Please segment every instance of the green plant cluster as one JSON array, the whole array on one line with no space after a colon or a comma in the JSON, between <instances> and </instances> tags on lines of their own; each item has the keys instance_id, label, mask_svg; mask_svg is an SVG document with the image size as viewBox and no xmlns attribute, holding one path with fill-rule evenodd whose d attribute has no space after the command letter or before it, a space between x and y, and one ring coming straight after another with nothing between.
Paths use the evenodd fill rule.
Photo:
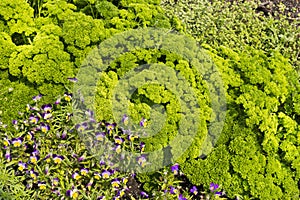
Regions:
<instances>
[{"instance_id":1,"label":"green plant cluster","mask_svg":"<svg viewBox=\"0 0 300 200\"><path fill-rule=\"evenodd\" d=\"M183 22L186 27L186 32L194 37L198 41L216 47L223 45L234 49L240 51L244 49L246 44L257 49L263 50L269 55L274 49L279 51L285 57L290 59L290 63L299 71L300 61L299 63L300 49L300 39L299 19L290 20L290 16L288 16L275 12L275 17L271 16L265 16L263 12L257 12L257 8L261 4L259 0L249 1L244 1L236 0L232 1L222 0L182 0L178 1L170 0L162 0L161 4L168 14L175 15ZM281 9L285 9L284 4Z\"/></svg>"},{"instance_id":2,"label":"green plant cluster","mask_svg":"<svg viewBox=\"0 0 300 200\"><path fill-rule=\"evenodd\" d=\"M13 88L12 94L1 97L1 103L0 107L3 121L7 123L29 100L28 90L35 96L40 93L45 96L44 103L52 101L70 85L67 78L74 78L78 69L90 51L104 40L119 32L130 29L139 27L152 26L156 27L182 29L178 19L166 17L163 10L158 5L158 1L151 1L147 2L139 1L78 1L56 0L37 1L33 0L27 2L21 0L13 1L5 0L0 2L0 50L1 56L0 61L1 79L0 81L2 93L6 93L9 88ZM4 109L12 105L12 109L8 110Z\"/></svg>"},{"instance_id":3,"label":"green plant cluster","mask_svg":"<svg viewBox=\"0 0 300 200\"><path fill-rule=\"evenodd\" d=\"M228 109L225 126L215 149L206 159L195 159L189 158L181 164L184 172L192 183L208 185L208 180L220 183L230 199L240 195L246 199L250 198L267 199L297 199L299 195L298 181L299 177L300 134L299 119L299 84L298 75L285 57L274 51L272 56L266 56L263 51L250 48L241 53L236 53L232 49L223 46L217 49L204 45L211 53L212 58L220 71L227 91L227 101Z\"/></svg>"}]
</instances>

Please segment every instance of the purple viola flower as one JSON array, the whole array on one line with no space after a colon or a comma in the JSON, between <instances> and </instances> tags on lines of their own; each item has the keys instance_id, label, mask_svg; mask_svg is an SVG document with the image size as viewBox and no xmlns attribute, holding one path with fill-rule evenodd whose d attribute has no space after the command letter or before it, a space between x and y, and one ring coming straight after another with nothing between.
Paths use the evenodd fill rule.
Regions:
<instances>
[{"instance_id":1,"label":"purple viola flower","mask_svg":"<svg viewBox=\"0 0 300 200\"><path fill-rule=\"evenodd\" d=\"M66 93L64 95L64 99L68 102L70 102L72 99L72 94Z\"/></svg>"},{"instance_id":2,"label":"purple viola flower","mask_svg":"<svg viewBox=\"0 0 300 200\"><path fill-rule=\"evenodd\" d=\"M219 187L219 185L212 182L211 184L210 182L210 187L209 188L211 192L215 192Z\"/></svg>"},{"instance_id":3,"label":"purple viola flower","mask_svg":"<svg viewBox=\"0 0 300 200\"><path fill-rule=\"evenodd\" d=\"M73 172L72 178L76 180L78 180L82 177L76 172L74 174Z\"/></svg>"},{"instance_id":4,"label":"purple viola flower","mask_svg":"<svg viewBox=\"0 0 300 200\"><path fill-rule=\"evenodd\" d=\"M111 172L107 170L103 170L101 174L104 179L106 179L110 177L111 173Z\"/></svg>"},{"instance_id":5,"label":"purple viola flower","mask_svg":"<svg viewBox=\"0 0 300 200\"><path fill-rule=\"evenodd\" d=\"M58 98L55 102L54 104L57 105L61 103L61 98Z\"/></svg>"},{"instance_id":6,"label":"purple viola flower","mask_svg":"<svg viewBox=\"0 0 300 200\"><path fill-rule=\"evenodd\" d=\"M36 102L40 100L42 97L42 95L40 93L39 95L32 97L32 100Z\"/></svg>"},{"instance_id":7,"label":"purple viola flower","mask_svg":"<svg viewBox=\"0 0 300 200\"><path fill-rule=\"evenodd\" d=\"M182 194L179 194L178 199L179 200L187 200L187 198L184 198Z\"/></svg>"},{"instance_id":8,"label":"purple viola flower","mask_svg":"<svg viewBox=\"0 0 300 200\"><path fill-rule=\"evenodd\" d=\"M93 184L93 181L90 181L86 186L90 191Z\"/></svg>"},{"instance_id":9,"label":"purple viola flower","mask_svg":"<svg viewBox=\"0 0 300 200\"><path fill-rule=\"evenodd\" d=\"M194 194L195 195L199 194L198 193L197 187L195 186L193 186L190 190L190 192Z\"/></svg>"},{"instance_id":10,"label":"purple viola flower","mask_svg":"<svg viewBox=\"0 0 300 200\"><path fill-rule=\"evenodd\" d=\"M11 161L11 154L7 151L5 155L5 159L9 162Z\"/></svg>"},{"instance_id":11,"label":"purple viola flower","mask_svg":"<svg viewBox=\"0 0 300 200\"><path fill-rule=\"evenodd\" d=\"M122 122L125 126L129 124L128 123L129 118L125 113L122 118Z\"/></svg>"},{"instance_id":12,"label":"purple viola flower","mask_svg":"<svg viewBox=\"0 0 300 200\"><path fill-rule=\"evenodd\" d=\"M44 182L41 181L38 181L38 186L41 190L45 190L46 188L46 182L42 181Z\"/></svg>"},{"instance_id":13,"label":"purple viola flower","mask_svg":"<svg viewBox=\"0 0 300 200\"><path fill-rule=\"evenodd\" d=\"M140 195L144 198L149 198L149 196L146 192L142 191L141 190Z\"/></svg>"},{"instance_id":14,"label":"purple viola flower","mask_svg":"<svg viewBox=\"0 0 300 200\"><path fill-rule=\"evenodd\" d=\"M76 78L68 78L69 81L74 83L78 82L78 79Z\"/></svg>"},{"instance_id":15,"label":"purple viola flower","mask_svg":"<svg viewBox=\"0 0 300 200\"><path fill-rule=\"evenodd\" d=\"M114 179L114 181L113 179L111 183L114 188L115 188L119 187L120 183L121 182L117 179Z\"/></svg>"},{"instance_id":16,"label":"purple viola flower","mask_svg":"<svg viewBox=\"0 0 300 200\"><path fill-rule=\"evenodd\" d=\"M176 194L178 191L175 187L171 186L170 187L170 194Z\"/></svg>"},{"instance_id":17,"label":"purple viola flower","mask_svg":"<svg viewBox=\"0 0 300 200\"><path fill-rule=\"evenodd\" d=\"M127 137L128 140L132 142L133 141L137 138L138 138L138 136L131 134L130 133Z\"/></svg>"},{"instance_id":18,"label":"purple viola flower","mask_svg":"<svg viewBox=\"0 0 300 200\"><path fill-rule=\"evenodd\" d=\"M33 155L31 156L30 157L30 163L35 164L36 164L39 158L39 156Z\"/></svg>"},{"instance_id":19,"label":"purple viola flower","mask_svg":"<svg viewBox=\"0 0 300 200\"><path fill-rule=\"evenodd\" d=\"M12 139L12 145L15 147L20 147L22 144L22 138L20 137L18 138L16 138Z\"/></svg>"},{"instance_id":20,"label":"purple viola flower","mask_svg":"<svg viewBox=\"0 0 300 200\"><path fill-rule=\"evenodd\" d=\"M38 172L35 172L34 169L31 169L29 172L31 178L35 180L36 180L38 176Z\"/></svg>"},{"instance_id":21,"label":"purple viola flower","mask_svg":"<svg viewBox=\"0 0 300 200\"><path fill-rule=\"evenodd\" d=\"M116 137L114 139L116 144L122 144L124 141L124 139L118 136L114 136Z\"/></svg>"},{"instance_id":22,"label":"purple viola flower","mask_svg":"<svg viewBox=\"0 0 300 200\"><path fill-rule=\"evenodd\" d=\"M66 196L70 197L74 199L77 199L79 195L79 191L73 187L72 188L71 190L67 190L66 195Z\"/></svg>"},{"instance_id":23,"label":"purple viola flower","mask_svg":"<svg viewBox=\"0 0 300 200\"><path fill-rule=\"evenodd\" d=\"M3 143L5 147L8 147L10 144L10 140L6 138L5 137Z\"/></svg>"},{"instance_id":24,"label":"purple viola flower","mask_svg":"<svg viewBox=\"0 0 300 200\"><path fill-rule=\"evenodd\" d=\"M39 117L32 115L29 117L29 122L32 124L37 124L39 120Z\"/></svg>"},{"instance_id":25,"label":"purple viola flower","mask_svg":"<svg viewBox=\"0 0 300 200\"><path fill-rule=\"evenodd\" d=\"M64 130L61 136L59 137L64 140L65 138L66 140L67 135L67 131L65 130Z\"/></svg>"},{"instance_id":26,"label":"purple viola flower","mask_svg":"<svg viewBox=\"0 0 300 200\"><path fill-rule=\"evenodd\" d=\"M145 147L145 143L143 142L141 142L139 146L140 146L140 152L143 152Z\"/></svg>"},{"instance_id":27,"label":"purple viola flower","mask_svg":"<svg viewBox=\"0 0 300 200\"><path fill-rule=\"evenodd\" d=\"M113 149L115 152L119 154L119 152L120 154L122 150L121 149L121 145L117 145L119 144L115 145L115 147Z\"/></svg>"},{"instance_id":28,"label":"purple viola flower","mask_svg":"<svg viewBox=\"0 0 300 200\"><path fill-rule=\"evenodd\" d=\"M83 156L82 156L77 159L79 161L77 162L82 162L85 158L84 154Z\"/></svg>"},{"instance_id":29,"label":"purple viola flower","mask_svg":"<svg viewBox=\"0 0 300 200\"><path fill-rule=\"evenodd\" d=\"M103 132L97 132L95 136L97 141L104 141L105 135L105 133Z\"/></svg>"},{"instance_id":30,"label":"purple viola flower","mask_svg":"<svg viewBox=\"0 0 300 200\"><path fill-rule=\"evenodd\" d=\"M47 104L45 105L44 105L41 107L44 112L49 113L50 113L52 109L52 105L51 104Z\"/></svg>"},{"instance_id":31,"label":"purple viola flower","mask_svg":"<svg viewBox=\"0 0 300 200\"><path fill-rule=\"evenodd\" d=\"M89 170L86 168L82 168L80 171L81 175L86 176L88 174Z\"/></svg>"},{"instance_id":32,"label":"purple viola flower","mask_svg":"<svg viewBox=\"0 0 300 200\"><path fill-rule=\"evenodd\" d=\"M57 178L53 178L52 181L52 186L56 187L57 185L58 187L59 182L59 178L55 177Z\"/></svg>"},{"instance_id":33,"label":"purple viola flower","mask_svg":"<svg viewBox=\"0 0 300 200\"><path fill-rule=\"evenodd\" d=\"M176 176L178 174L179 170L179 164L175 163L177 164L174 164L172 167L171 165L171 170Z\"/></svg>"},{"instance_id":34,"label":"purple viola flower","mask_svg":"<svg viewBox=\"0 0 300 200\"><path fill-rule=\"evenodd\" d=\"M112 130L115 128L116 124L114 123L105 123L106 128L109 134L111 134Z\"/></svg>"},{"instance_id":35,"label":"purple viola flower","mask_svg":"<svg viewBox=\"0 0 300 200\"><path fill-rule=\"evenodd\" d=\"M88 128L88 124L85 122L81 124L78 124L74 127L78 130L76 131L82 132Z\"/></svg>"},{"instance_id":36,"label":"purple viola flower","mask_svg":"<svg viewBox=\"0 0 300 200\"><path fill-rule=\"evenodd\" d=\"M97 200L104 200L105 198L105 196L101 196L97 197Z\"/></svg>"},{"instance_id":37,"label":"purple viola flower","mask_svg":"<svg viewBox=\"0 0 300 200\"><path fill-rule=\"evenodd\" d=\"M146 127L147 125L147 119L143 118L142 119L140 122L140 126L142 127Z\"/></svg>"},{"instance_id":38,"label":"purple viola flower","mask_svg":"<svg viewBox=\"0 0 300 200\"><path fill-rule=\"evenodd\" d=\"M52 154L48 154L44 159L48 164L51 160ZM54 155L56 156L55 153Z\"/></svg>"},{"instance_id":39,"label":"purple viola flower","mask_svg":"<svg viewBox=\"0 0 300 200\"><path fill-rule=\"evenodd\" d=\"M54 163L56 164L60 164L64 158L63 156L59 155L53 154L53 157L52 155Z\"/></svg>"},{"instance_id":40,"label":"purple viola flower","mask_svg":"<svg viewBox=\"0 0 300 200\"><path fill-rule=\"evenodd\" d=\"M50 130L50 126L49 125L42 122L40 125L40 130L44 133L48 132Z\"/></svg>"},{"instance_id":41,"label":"purple viola flower","mask_svg":"<svg viewBox=\"0 0 300 200\"><path fill-rule=\"evenodd\" d=\"M98 180L102 179L101 178L101 174L99 172L95 172L94 174L94 178Z\"/></svg>"},{"instance_id":42,"label":"purple viola flower","mask_svg":"<svg viewBox=\"0 0 300 200\"><path fill-rule=\"evenodd\" d=\"M146 156L144 155L140 156L137 158L137 160L138 164L143 167L145 166L146 162Z\"/></svg>"},{"instance_id":43,"label":"purple viola flower","mask_svg":"<svg viewBox=\"0 0 300 200\"><path fill-rule=\"evenodd\" d=\"M22 171L27 168L27 164L22 162L23 161L19 161L18 166L18 170Z\"/></svg>"},{"instance_id":44,"label":"purple viola flower","mask_svg":"<svg viewBox=\"0 0 300 200\"><path fill-rule=\"evenodd\" d=\"M18 121L16 120L12 120L12 124L15 125L19 124L18 123Z\"/></svg>"},{"instance_id":45,"label":"purple viola flower","mask_svg":"<svg viewBox=\"0 0 300 200\"><path fill-rule=\"evenodd\" d=\"M99 162L100 166L102 166L106 164L107 163L103 160L100 160Z\"/></svg>"},{"instance_id":46,"label":"purple viola flower","mask_svg":"<svg viewBox=\"0 0 300 200\"><path fill-rule=\"evenodd\" d=\"M43 119L48 120L52 118L52 114L50 113L43 113L42 115Z\"/></svg>"}]
</instances>

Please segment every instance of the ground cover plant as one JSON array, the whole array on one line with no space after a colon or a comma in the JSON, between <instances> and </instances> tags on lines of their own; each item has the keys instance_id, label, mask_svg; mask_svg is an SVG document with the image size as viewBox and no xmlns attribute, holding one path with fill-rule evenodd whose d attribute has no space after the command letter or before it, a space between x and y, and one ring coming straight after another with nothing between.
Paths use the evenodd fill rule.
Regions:
<instances>
[{"instance_id":1,"label":"ground cover plant","mask_svg":"<svg viewBox=\"0 0 300 200\"><path fill-rule=\"evenodd\" d=\"M255 11L257 4L251 2L227 4L223 1L163 2L162 6L168 11L161 9L159 1L68 1L64 0L28 1L1 1L0 14L0 53L1 117L0 196L5 199L179 199L220 199L224 198L263 199L299 199L300 147L300 92L299 77L296 71L299 61L299 31L296 20L289 19L283 15L264 17ZM204 145L213 152L207 154L202 145L204 136L208 134L209 125L213 123L211 117L220 118L210 107L213 101L207 89L209 80L217 80L217 75L204 60L200 63L210 72L202 76L196 73L195 63L169 51L158 49L135 49L119 57L101 74L97 87L95 113L86 108L80 113L87 121L77 124L73 122L74 107L82 107L88 99L74 99L70 89L78 80L74 78L85 59L94 47L118 33L141 27L151 27L172 29L193 36L202 46L206 54L210 56L222 78L227 102L226 122L219 139ZM136 165L141 171L154 164L148 156L149 152L166 146L175 136L183 115L187 113L187 108L178 106L178 99L165 86L152 84L141 87L131 96L128 113L122 113L122 119L114 119L112 112L112 90L125 74L136 66L154 64L163 64L178 71L195 91L196 103L185 93L179 95L191 105L200 104L201 119L192 144L177 160L172 159L180 149L180 141L176 141L166 153L169 165L155 172L144 173L134 172L124 173L119 166ZM160 134L147 138L139 138L139 132L126 129L128 122L135 123L142 132L164 118L152 118L153 105L160 105L159 109L165 110L167 118ZM119 156L117 161L111 158L110 153L103 157L92 151L92 146L99 146ZM170 45L170 49L174 48L194 50L190 43L179 41ZM148 69L158 68L165 79L175 84L170 72L154 65ZM142 156L133 161L123 156L125 151L140 152ZM84 140L80 135L93 137L91 141ZM149 74L148 79L155 78L158 74ZM115 146L107 149L109 141ZM128 84L136 85L139 79ZM179 17L186 24L180 24ZM190 8L187 3L196 5ZM112 50L118 49L117 44Z\"/></svg>"}]
</instances>

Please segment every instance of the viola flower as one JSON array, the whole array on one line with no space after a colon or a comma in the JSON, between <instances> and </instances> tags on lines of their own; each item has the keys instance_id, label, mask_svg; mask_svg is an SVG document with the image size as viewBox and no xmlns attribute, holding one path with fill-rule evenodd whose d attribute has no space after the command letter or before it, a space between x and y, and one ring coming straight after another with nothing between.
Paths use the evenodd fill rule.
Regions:
<instances>
[{"instance_id":1,"label":"viola flower","mask_svg":"<svg viewBox=\"0 0 300 200\"><path fill-rule=\"evenodd\" d=\"M130 134L129 134L127 138L128 140L132 142L133 141L137 138L138 138L138 136Z\"/></svg>"},{"instance_id":2,"label":"viola flower","mask_svg":"<svg viewBox=\"0 0 300 200\"><path fill-rule=\"evenodd\" d=\"M89 170L86 168L84 168L80 170L81 175L86 176L88 174Z\"/></svg>"},{"instance_id":3,"label":"viola flower","mask_svg":"<svg viewBox=\"0 0 300 200\"><path fill-rule=\"evenodd\" d=\"M53 160L55 164L60 164L64 158L63 156L59 155L53 154Z\"/></svg>"},{"instance_id":4,"label":"viola flower","mask_svg":"<svg viewBox=\"0 0 300 200\"><path fill-rule=\"evenodd\" d=\"M72 94L65 93L64 96L65 100L68 102L70 102L72 99Z\"/></svg>"},{"instance_id":5,"label":"viola flower","mask_svg":"<svg viewBox=\"0 0 300 200\"><path fill-rule=\"evenodd\" d=\"M6 138L5 137L3 143L5 147L8 147L10 144L10 140L9 140Z\"/></svg>"},{"instance_id":6,"label":"viola flower","mask_svg":"<svg viewBox=\"0 0 300 200\"><path fill-rule=\"evenodd\" d=\"M56 187L57 185L58 187L59 179L60 178L53 178L52 182L52 186Z\"/></svg>"},{"instance_id":7,"label":"viola flower","mask_svg":"<svg viewBox=\"0 0 300 200\"><path fill-rule=\"evenodd\" d=\"M45 175L48 175L49 173L49 168L50 167L46 166L44 172Z\"/></svg>"},{"instance_id":8,"label":"viola flower","mask_svg":"<svg viewBox=\"0 0 300 200\"><path fill-rule=\"evenodd\" d=\"M178 191L175 187L171 186L170 187L170 194L176 194Z\"/></svg>"},{"instance_id":9,"label":"viola flower","mask_svg":"<svg viewBox=\"0 0 300 200\"><path fill-rule=\"evenodd\" d=\"M67 135L67 131L65 130L64 130L61 136L61 139L66 139Z\"/></svg>"},{"instance_id":10,"label":"viola flower","mask_svg":"<svg viewBox=\"0 0 300 200\"><path fill-rule=\"evenodd\" d=\"M22 144L22 138L20 137L18 138L16 138L12 140L12 143L14 147L20 147Z\"/></svg>"},{"instance_id":11,"label":"viola flower","mask_svg":"<svg viewBox=\"0 0 300 200\"><path fill-rule=\"evenodd\" d=\"M105 196L101 196L97 197L97 200L104 200L105 198Z\"/></svg>"},{"instance_id":12,"label":"viola flower","mask_svg":"<svg viewBox=\"0 0 300 200\"><path fill-rule=\"evenodd\" d=\"M45 105L44 105L41 107L44 112L46 113L50 113L52 109L52 105L51 104L47 104Z\"/></svg>"},{"instance_id":13,"label":"viola flower","mask_svg":"<svg viewBox=\"0 0 300 200\"><path fill-rule=\"evenodd\" d=\"M67 123L69 120L70 122L70 120L73 115L72 113L67 113L66 118Z\"/></svg>"},{"instance_id":14,"label":"viola flower","mask_svg":"<svg viewBox=\"0 0 300 200\"><path fill-rule=\"evenodd\" d=\"M101 174L104 179L108 179L109 178L111 174L110 171L106 170L103 170Z\"/></svg>"},{"instance_id":15,"label":"viola flower","mask_svg":"<svg viewBox=\"0 0 300 200\"><path fill-rule=\"evenodd\" d=\"M119 190L117 194L119 197L123 197L125 194L125 189L121 189L123 190Z\"/></svg>"},{"instance_id":16,"label":"viola flower","mask_svg":"<svg viewBox=\"0 0 300 200\"><path fill-rule=\"evenodd\" d=\"M115 127L117 125L115 123L109 124L111 123L105 123L106 129L107 129L109 134L110 134Z\"/></svg>"},{"instance_id":17,"label":"viola flower","mask_svg":"<svg viewBox=\"0 0 300 200\"><path fill-rule=\"evenodd\" d=\"M52 114L50 113L43 113L42 115L43 119L48 120L52 118Z\"/></svg>"},{"instance_id":18,"label":"viola flower","mask_svg":"<svg viewBox=\"0 0 300 200\"><path fill-rule=\"evenodd\" d=\"M128 125L128 121L129 119L127 115L125 113L122 118L122 122L125 126Z\"/></svg>"},{"instance_id":19,"label":"viola flower","mask_svg":"<svg viewBox=\"0 0 300 200\"><path fill-rule=\"evenodd\" d=\"M137 160L138 164L143 167L144 167L146 163L146 159L144 155L143 155L137 158Z\"/></svg>"},{"instance_id":20,"label":"viola flower","mask_svg":"<svg viewBox=\"0 0 300 200\"><path fill-rule=\"evenodd\" d=\"M219 185L212 182L211 184L210 182L210 187L209 188L211 192L215 192L219 187Z\"/></svg>"},{"instance_id":21,"label":"viola flower","mask_svg":"<svg viewBox=\"0 0 300 200\"><path fill-rule=\"evenodd\" d=\"M36 164L39 158L38 156L33 155L31 156L30 157L30 163L35 164Z\"/></svg>"},{"instance_id":22,"label":"viola flower","mask_svg":"<svg viewBox=\"0 0 300 200\"><path fill-rule=\"evenodd\" d=\"M34 131L33 133L33 131L29 131L25 138L26 138L27 141L31 141L33 138Z\"/></svg>"},{"instance_id":23,"label":"viola flower","mask_svg":"<svg viewBox=\"0 0 300 200\"><path fill-rule=\"evenodd\" d=\"M116 145L114 148L114 151L119 154L121 151L121 146L120 145Z\"/></svg>"},{"instance_id":24,"label":"viola flower","mask_svg":"<svg viewBox=\"0 0 300 200\"><path fill-rule=\"evenodd\" d=\"M57 105L61 103L61 99L59 97L55 102L54 104Z\"/></svg>"},{"instance_id":25,"label":"viola flower","mask_svg":"<svg viewBox=\"0 0 300 200\"><path fill-rule=\"evenodd\" d=\"M85 158L85 156L83 155L77 159L78 161L79 162L83 161Z\"/></svg>"},{"instance_id":26,"label":"viola flower","mask_svg":"<svg viewBox=\"0 0 300 200\"><path fill-rule=\"evenodd\" d=\"M40 100L42 97L42 95L40 93L39 95L32 97L32 100L36 102Z\"/></svg>"},{"instance_id":27,"label":"viola flower","mask_svg":"<svg viewBox=\"0 0 300 200\"><path fill-rule=\"evenodd\" d=\"M128 181L128 179L129 178L126 177L122 178L123 185L124 183L126 185Z\"/></svg>"},{"instance_id":28,"label":"viola flower","mask_svg":"<svg viewBox=\"0 0 300 200\"><path fill-rule=\"evenodd\" d=\"M171 165L171 170L176 176L178 174L179 170L179 164L175 163L177 164L174 164L172 167Z\"/></svg>"},{"instance_id":29,"label":"viola flower","mask_svg":"<svg viewBox=\"0 0 300 200\"><path fill-rule=\"evenodd\" d=\"M103 132L99 133L101 132L97 132L95 136L97 141L103 141L105 137L105 133Z\"/></svg>"},{"instance_id":30,"label":"viola flower","mask_svg":"<svg viewBox=\"0 0 300 200\"><path fill-rule=\"evenodd\" d=\"M76 78L68 78L69 81L74 83L78 82L78 79Z\"/></svg>"},{"instance_id":31,"label":"viola flower","mask_svg":"<svg viewBox=\"0 0 300 200\"><path fill-rule=\"evenodd\" d=\"M101 178L101 177L100 173L96 172L94 174L95 179L100 180Z\"/></svg>"},{"instance_id":32,"label":"viola flower","mask_svg":"<svg viewBox=\"0 0 300 200\"><path fill-rule=\"evenodd\" d=\"M43 159L48 163L51 162L51 156L53 155L49 154Z\"/></svg>"},{"instance_id":33,"label":"viola flower","mask_svg":"<svg viewBox=\"0 0 300 200\"><path fill-rule=\"evenodd\" d=\"M142 127L146 127L147 125L147 119L143 118L142 119L140 122L140 126Z\"/></svg>"},{"instance_id":34,"label":"viola flower","mask_svg":"<svg viewBox=\"0 0 300 200\"><path fill-rule=\"evenodd\" d=\"M198 193L197 187L195 186L193 186L190 190L190 192L194 194L195 195L199 194Z\"/></svg>"},{"instance_id":35,"label":"viola flower","mask_svg":"<svg viewBox=\"0 0 300 200\"><path fill-rule=\"evenodd\" d=\"M16 120L12 120L12 124L15 125L19 124L18 123L18 121Z\"/></svg>"},{"instance_id":36,"label":"viola flower","mask_svg":"<svg viewBox=\"0 0 300 200\"><path fill-rule=\"evenodd\" d=\"M41 190L45 190L46 188L46 183L44 182L38 181L38 186Z\"/></svg>"},{"instance_id":37,"label":"viola flower","mask_svg":"<svg viewBox=\"0 0 300 200\"><path fill-rule=\"evenodd\" d=\"M41 123L40 128L40 130L44 133L45 133L50 130L50 126L47 124Z\"/></svg>"},{"instance_id":38,"label":"viola flower","mask_svg":"<svg viewBox=\"0 0 300 200\"><path fill-rule=\"evenodd\" d=\"M187 198L184 198L182 194L179 194L178 199L179 200L187 200Z\"/></svg>"},{"instance_id":39,"label":"viola flower","mask_svg":"<svg viewBox=\"0 0 300 200\"><path fill-rule=\"evenodd\" d=\"M111 183L114 188L119 187L120 183L121 182L117 179L114 179Z\"/></svg>"},{"instance_id":40,"label":"viola flower","mask_svg":"<svg viewBox=\"0 0 300 200\"><path fill-rule=\"evenodd\" d=\"M91 181L85 186L89 189L87 190L91 190L91 189L93 182L94 181Z\"/></svg>"},{"instance_id":41,"label":"viola flower","mask_svg":"<svg viewBox=\"0 0 300 200\"><path fill-rule=\"evenodd\" d=\"M146 192L142 191L141 190L140 195L144 198L148 198L149 196Z\"/></svg>"},{"instance_id":42,"label":"viola flower","mask_svg":"<svg viewBox=\"0 0 300 200\"><path fill-rule=\"evenodd\" d=\"M67 190L66 195L67 196L72 198L73 199L77 199L79 195L79 191L76 189L72 188L72 190Z\"/></svg>"},{"instance_id":43,"label":"viola flower","mask_svg":"<svg viewBox=\"0 0 300 200\"><path fill-rule=\"evenodd\" d=\"M72 176L73 179L77 180L81 178L81 177L76 171Z\"/></svg>"},{"instance_id":44,"label":"viola flower","mask_svg":"<svg viewBox=\"0 0 300 200\"><path fill-rule=\"evenodd\" d=\"M81 124L78 124L74 127L80 132L82 132L88 128L86 127L88 127L86 122L85 122Z\"/></svg>"},{"instance_id":45,"label":"viola flower","mask_svg":"<svg viewBox=\"0 0 300 200\"><path fill-rule=\"evenodd\" d=\"M29 118L29 122L32 124L37 124L39 120L39 117L37 117L33 115L32 114Z\"/></svg>"},{"instance_id":46,"label":"viola flower","mask_svg":"<svg viewBox=\"0 0 300 200\"><path fill-rule=\"evenodd\" d=\"M5 159L9 162L11 161L11 156L8 150L5 155Z\"/></svg>"},{"instance_id":47,"label":"viola flower","mask_svg":"<svg viewBox=\"0 0 300 200\"><path fill-rule=\"evenodd\" d=\"M117 135L114 139L116 144L122 144L124 141L124 139L118 136Z\"/></svg>"},{"instance_id":48,"label":"viola flower","mask_svg":"<svg viewBox=\"0 0 300 200\"><path fill-rule=\"evenodd\" d=\"M29 172L31 178L35 180L37 179L38 175L38 173L33 170L35 169L31 169Z\"/></svg>"},{"instance_id":49,"label":"viola flower","mask_svg":"<svg viewBox=\"0 0 300 200\"><path fill-rule=\"evenodd\" d=\"M18 170L22 171L27 168L27 164L22 162L23 161L19 161L18 166Z\"/></svg>"},{"instance_id":50,"label":"viola flower","mask_svg":"<svg viewBox=\"0 0 300 200\"><path fill-rule=\"evenodd\" d=\"M140 146L140 152L143 152L145 147L145 143L143 142L141 142L139 146Z\"/></svg>"}]
</instances>

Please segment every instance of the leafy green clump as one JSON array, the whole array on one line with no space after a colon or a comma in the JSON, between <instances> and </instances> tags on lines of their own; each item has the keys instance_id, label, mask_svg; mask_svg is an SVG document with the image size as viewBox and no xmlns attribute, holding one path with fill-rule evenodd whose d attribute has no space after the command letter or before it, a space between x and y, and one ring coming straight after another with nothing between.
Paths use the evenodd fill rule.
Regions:
<instances>
[{"instance_id":1,"label":"leafy green clump","mask_svg":"<svg viewBox=\"0 0 300 200\"><path fill-rule=\"evenodd\" d=\"M295 97L300 93L297 74L287 60L275 50L271 56L267 56L261 51L250 48L241 53L237 53L226 47L221 47L216 50L206 46L209 50L215 53L210 53L215 63L221 71L224 84L227 89L227 99L228 111L225 126L215 149L206 159L188 159L181 163L184 169L183 171L194 184L209 184L209 180L222 184L227 196L231 198L240 195L246 198L273 199L289 198L294 199L299 196L298 182L299 174L299 118L298 102Z\"/></svg>"},{"instance_id":2,"label":"leafy green clump","mask_svg":"<svg viewBox=\"0 0 300 200\"><path fill-rule=\"evenodd\" d=\"M90 51L106 39L117 33L130 29L139 27L150 26L169 28L174 27L182 31L180 24L176 18L169 18L164 15L164 11L158 6L156 1L145 2L131 1L122 2L96 1L75 1L72 3L66 0L50 0L38 2L30 1L27 3L23 1L15 1L3 0L0 5L0 51L1 55L0 60L0 67L1 73L8 75L3 83L8 84L15 82L19 82L30 88L32 95L39 93L44 94L44 100L50 102L65 90L65 87L71 87L68 78L73 78ZM11 109L3 114L2 119L7 124L18 110ZM0 110L4 110L7 103L0 103ZM24 96L19 96L18 99L29 99L25 91ZM18 88L14 88L13 93L18 93ZM109 12L105 9L109 7ZM11 87L5 84L5 87Z\"/></svg>"}]
</instances>

